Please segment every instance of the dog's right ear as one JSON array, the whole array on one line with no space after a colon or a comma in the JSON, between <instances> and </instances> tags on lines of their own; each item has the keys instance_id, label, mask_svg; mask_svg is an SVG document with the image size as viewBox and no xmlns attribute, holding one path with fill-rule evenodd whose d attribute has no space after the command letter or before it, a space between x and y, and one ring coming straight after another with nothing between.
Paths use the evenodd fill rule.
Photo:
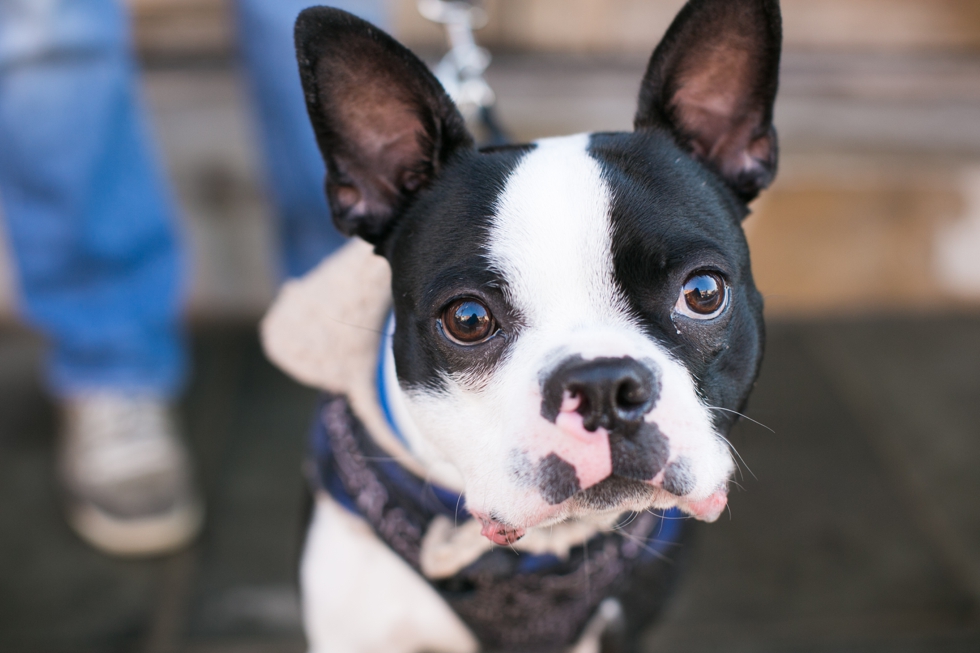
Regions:
<instances>
[{"instance_id":1,"label":"dog's right ear","mask_svg":"<svg viewBox=\"0 0 980 653\"><path fill-rule=\"evenodd\" d=\"M314 6L300 13L295 28L297 55L308 110L327 169L326 192L336 227L346 235L357 235L374 244L382 242L395 219L413 195L430 183L454 152L462 148L473 148L473 142L457 109L430 71L416 56L378 28L342 10Z\"/></svg>"},{"instance_id":2,"label":"dog's right ear","mask_svg":"<svg viewBox=\"0 0 980 653\"><path fill-rule=\"evenodd\" d=\"M636 130L667 128L683 149L715 171L747 203L772 181L776 171L778 150L776 132L773 126L773 106L777 92L782 34L779 0L688 0L651 57L641 88L638 108L634 123Z\"/></svg>"}]
</instances>

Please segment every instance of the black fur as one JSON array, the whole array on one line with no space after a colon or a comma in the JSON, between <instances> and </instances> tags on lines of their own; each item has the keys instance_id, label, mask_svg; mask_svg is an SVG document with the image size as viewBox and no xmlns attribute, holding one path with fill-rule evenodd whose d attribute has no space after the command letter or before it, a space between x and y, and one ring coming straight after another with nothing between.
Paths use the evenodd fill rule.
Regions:
<instances>
[{"instance_id":1,"label":"black fur","mask_svg":"<svg viewBox=\"0 0 980 653\"><path fill-rule=\"evenodd\" d=\"M663 482L663 489L677 496L684 496L693 489L695 482L690 470L690 462L688 458L682 456L666 467Z\"/></svg>"},{"instance_id":2,"label":"black fur","mask_svg":"<svg viewBox=\"0 0 980 653\"><path fill-rule=\"evenodd\" d=\"M551 505L559 504L578 493L581 489L574 467L552 452L538 463L536 472L537 482L543 498Z\"/></svg>"}]
</instances>

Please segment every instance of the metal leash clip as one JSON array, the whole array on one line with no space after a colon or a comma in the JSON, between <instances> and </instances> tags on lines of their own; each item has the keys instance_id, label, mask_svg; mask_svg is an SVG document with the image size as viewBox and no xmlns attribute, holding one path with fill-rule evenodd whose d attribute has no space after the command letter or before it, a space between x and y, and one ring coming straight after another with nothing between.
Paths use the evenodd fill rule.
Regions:
<instances>
[{"instance_id":1,"label":"metal leash clip","mask_svg":"<svg viewBox=\"0 0 980 653\"><path fill-rule=\"evenodd\" d=\"M419 0L417 4L420 14L428 20L444 25L450 49L435 67L434 73L449 95L458 106L467 123L478 128L480 140L484 145L502 145L510 141L496 119L494 111L496 96L484 77L484 73L491 62L491 56L488 50L477 45L473 31L487 25L488 15L480 0Z\"/></svg>"}]
</instances>

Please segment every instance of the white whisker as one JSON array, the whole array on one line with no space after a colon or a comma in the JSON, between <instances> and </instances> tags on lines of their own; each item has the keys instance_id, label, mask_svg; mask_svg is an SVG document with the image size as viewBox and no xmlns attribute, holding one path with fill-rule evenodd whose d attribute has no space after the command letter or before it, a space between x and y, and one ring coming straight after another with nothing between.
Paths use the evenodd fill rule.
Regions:
<instances>
[{"instance_id":1,"label":"white whisker","mask_svg":"<svg viewBox=\"0 0 980 653\"><path fill-rule=\"evenodd\" d=\"M745 467L747 469L754 479L758 480L758 478L744 460L741 455L734 446L724 435L718 434L718 435L731 449Z\"/></svg>"},{"instance_id":2,"label":"white whisker","mask_svg":"<svg viewBox=\"0 0 980 653\"><path fill-rule=\"evenodd\" d=\"M768 430L774 434L777 432L770 427L764 424L737 411L729 409L723 407L711 406L705 406L711 410L716 410L723 411L735 414Z\"/></svg>"},{"instance_id":3,"label":"white whisker","mask_svg":"<svg viewBox=\"0 0 980 653\"><path fill-rule=\"evenodd\" d=\"M669 564L674 564L674 561L660 552L646 544L646 543L635 536L624 531L616 531L619 535L639 546L652 555Z\"/></svg>"}]
</instances>

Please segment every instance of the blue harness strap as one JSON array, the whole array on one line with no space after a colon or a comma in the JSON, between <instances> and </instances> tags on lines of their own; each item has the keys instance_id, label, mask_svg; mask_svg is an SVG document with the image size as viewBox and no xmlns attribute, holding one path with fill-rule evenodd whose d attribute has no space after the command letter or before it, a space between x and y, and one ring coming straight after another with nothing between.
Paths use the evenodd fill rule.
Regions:
<instances>
[{"instance_id":1,"label":"blue harness strap","mask_svg":"<svg viewBox=\"0 0 980 653\"><path fill-rule=\"evenodd\" d=\"M632 620L645 624L660 607L677 567L666 558L682 537L682 515L674 509L662 515L649 512L627 514L613 532L599 534L571 550L567 560L554 555L532 555L504 547L494 548L448 579L427 580L477 636L485 650L518 653L550 653L564 650L578 638L582 629L603 598L621 597L627 617L641 608ZM310 439L316 477L312 481L346 508L366 520L380 538L421 575L419 560L423 536L432 520L441 515L460 523L471 519L462 496L426 482L397 463L374 442L343 396L325 395Z\"/></svg>"},{"instance_id":2,"label":"blue harness strap","mask_svg":"<svg viewBox=\"0 0 980 653\"><path fill-rule=\"evenodd\" d=\"M376 368L376 392L382 412L390 428L400 442L407 447L410 447L402 432L398 427L394 419L386 385L389 364L388 355L391 349L395 325L393 312L386 321L385 328L380 343Z\"/></svg>"}]
</instances>

